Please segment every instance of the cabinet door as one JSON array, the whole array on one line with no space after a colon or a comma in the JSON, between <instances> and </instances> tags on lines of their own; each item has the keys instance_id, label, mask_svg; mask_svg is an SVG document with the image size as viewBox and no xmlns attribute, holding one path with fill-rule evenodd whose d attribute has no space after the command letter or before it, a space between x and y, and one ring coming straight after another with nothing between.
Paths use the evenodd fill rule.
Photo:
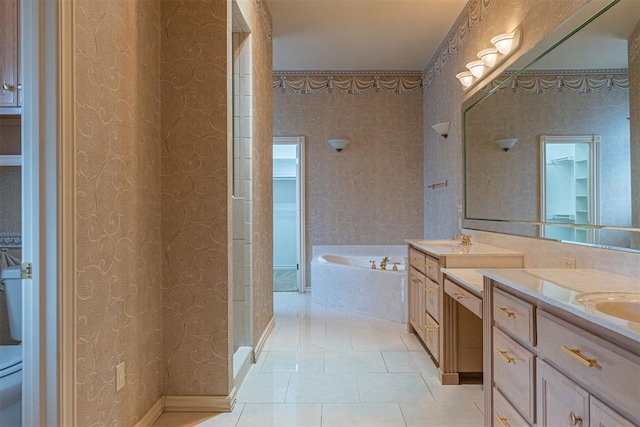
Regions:
<instances>
[{"instance_id":1,"label":"cabinet door","mask_svg":"<svg viewBox=\"0 0 640 427\"><path fill-rule=\"evenodd\" d=\"M409 321L415 330L417 335L424 341L425 334L424 325L424 314L422 313L424 309L424 283L425 279L424 275L414 268L412 267L409 273Z\"/></svg>"},{"instance_id":2,"label":"cabinet door","mask_svg":"<svg viewBox=\"0 0 640 427\"><path fill-rule=\"evenodd\" d=\"M589 426L589 396L587 392L546 363L538 358L537 386L538 390L537 425L541 427L555 427L572 426L585 427Z\"/></svg>"},{"instance_id":3,"label":"cabinet door","mask_svg":"<svg viewBox=\"0 0 640 427\"><path fill-rule=\"evenodd\" d=\"M18 17L18 0L2 0L0 3L0 107L5 106L14 107L18 105Z\"/></svg>"},{"instance_id":4,"label":"cabinet door","mask_svg":"<svg viewBox=\"0 0 640 427\"><path fill-rule=\"evenodd\" d=\"M635 425L626 419L602 402L597 399L593 396L590 396L590 423L591 427L632 427Z\"/></svg>"}]
</instances>

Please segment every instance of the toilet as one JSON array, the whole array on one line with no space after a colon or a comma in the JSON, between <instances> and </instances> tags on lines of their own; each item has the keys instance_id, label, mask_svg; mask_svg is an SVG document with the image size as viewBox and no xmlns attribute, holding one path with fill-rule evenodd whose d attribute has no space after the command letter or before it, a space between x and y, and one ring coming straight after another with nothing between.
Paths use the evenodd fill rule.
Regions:
<instances>
[{"instance_id":1,"label":"toilet","mask_svg":"<svg viewBox=\"0 0 640 427\"><path fill-rule=\"evenodd\" d=\"M21 426L22 398L22 344L15 345L0 345L0 427L6 427ZM9 321L9 327L12 339L22 342L22 281L20 277L20 265L3 269L1 279L5 288Z\"/></svg>"}]
</instances>

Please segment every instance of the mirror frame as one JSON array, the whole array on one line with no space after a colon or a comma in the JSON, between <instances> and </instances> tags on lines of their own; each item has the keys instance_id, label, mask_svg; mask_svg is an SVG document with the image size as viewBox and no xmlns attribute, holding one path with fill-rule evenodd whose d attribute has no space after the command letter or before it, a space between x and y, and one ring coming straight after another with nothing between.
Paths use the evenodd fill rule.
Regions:
<instances>
[{"instance_id":1,"label":"mirror frame","mask_svg":"<svg viewBox=\"0 0 640 427\"><path fill-rule=\"evenodd\" d=\"M582 7L529 50L511 58L498 69L478 81L473 90L468 91L462 103L462 121L463 181L463 208L464 214L462 226L466 229L513 235L592 247L611 249L627 252L639 253L640 249L586 243L540 237L539 230L546 225L558 226L557 223L538 221L487 219L469 218L467 214L467 171L466 134L465 123L468 110L487 98L511 85L512 81L525 72L542 57L571 37L617 4L621 0L593 0ZM586 224L568 224L563 226L574 228L590 228L600 230L610 230L640 233L640 228ZM492 81L509 67L525 58L526 64L511 73L502 82L491 89L487 90ZM514 232L495 230L504 225L510 225L518 227L530 227L536 230L532 235Z\"/></svg>"}]
</instances>

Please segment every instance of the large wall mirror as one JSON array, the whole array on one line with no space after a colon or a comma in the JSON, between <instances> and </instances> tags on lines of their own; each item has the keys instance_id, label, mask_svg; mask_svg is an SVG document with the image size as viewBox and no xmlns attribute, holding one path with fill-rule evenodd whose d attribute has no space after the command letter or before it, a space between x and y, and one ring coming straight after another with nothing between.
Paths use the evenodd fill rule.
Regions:
<instances>
[{"instance_id":1,"label":"large wall mirror","mask_svg":"<svg viewBox=\"0 0 640 427\"><path fill-rule=\"evenodd\" d=\"M608 0L596 11L591 10L588 17L571 20L553 34L559 42L547 39L517 60L510 68L463 104L465 145L465 228L484 230L629 250L640 251L640 2L636 0Z\"/></svg>"}]
</instances>

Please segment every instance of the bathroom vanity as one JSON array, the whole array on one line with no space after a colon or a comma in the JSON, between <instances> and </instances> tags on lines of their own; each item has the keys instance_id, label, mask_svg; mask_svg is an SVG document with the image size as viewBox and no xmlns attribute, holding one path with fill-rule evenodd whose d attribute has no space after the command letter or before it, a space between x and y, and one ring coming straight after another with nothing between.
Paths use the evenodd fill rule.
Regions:
<instances>
[{"instance_id":1,"label":"bathroom vanity","mask_svg":"<svg viewBox=\"0 0 640 427\"><path fill-rule=\"evenodd\" d=\"M485 426L550 426L564 425L589 426L627 426L640 425L640 301L640 279L593 270L541 269L494 269L481 271L485 275L483 298Z\"/></svg>"},{"instance_id":2,"label":"bathroom vanity","mask_svg":"<svg viewBox=\"0 0 640 427\"><path fill-rule=\"evenodd\" d=\"M443 268L522 268L524 260L521 253L481 244L461 245L459 241L447 240L405 240L408 245L409 268L408 275L408 331L417 335L424 344L439 368L439 378L442 384L458 384L460 380L459 372L479 374L482 370L481 353L482 322L475 314L463 308L459 309L455 300L445 296L445 284ZM476 342L464 340L465 354L459 353L457 331L464 331L465 336L474 337Z\"/></svg>"}]
</instances>

